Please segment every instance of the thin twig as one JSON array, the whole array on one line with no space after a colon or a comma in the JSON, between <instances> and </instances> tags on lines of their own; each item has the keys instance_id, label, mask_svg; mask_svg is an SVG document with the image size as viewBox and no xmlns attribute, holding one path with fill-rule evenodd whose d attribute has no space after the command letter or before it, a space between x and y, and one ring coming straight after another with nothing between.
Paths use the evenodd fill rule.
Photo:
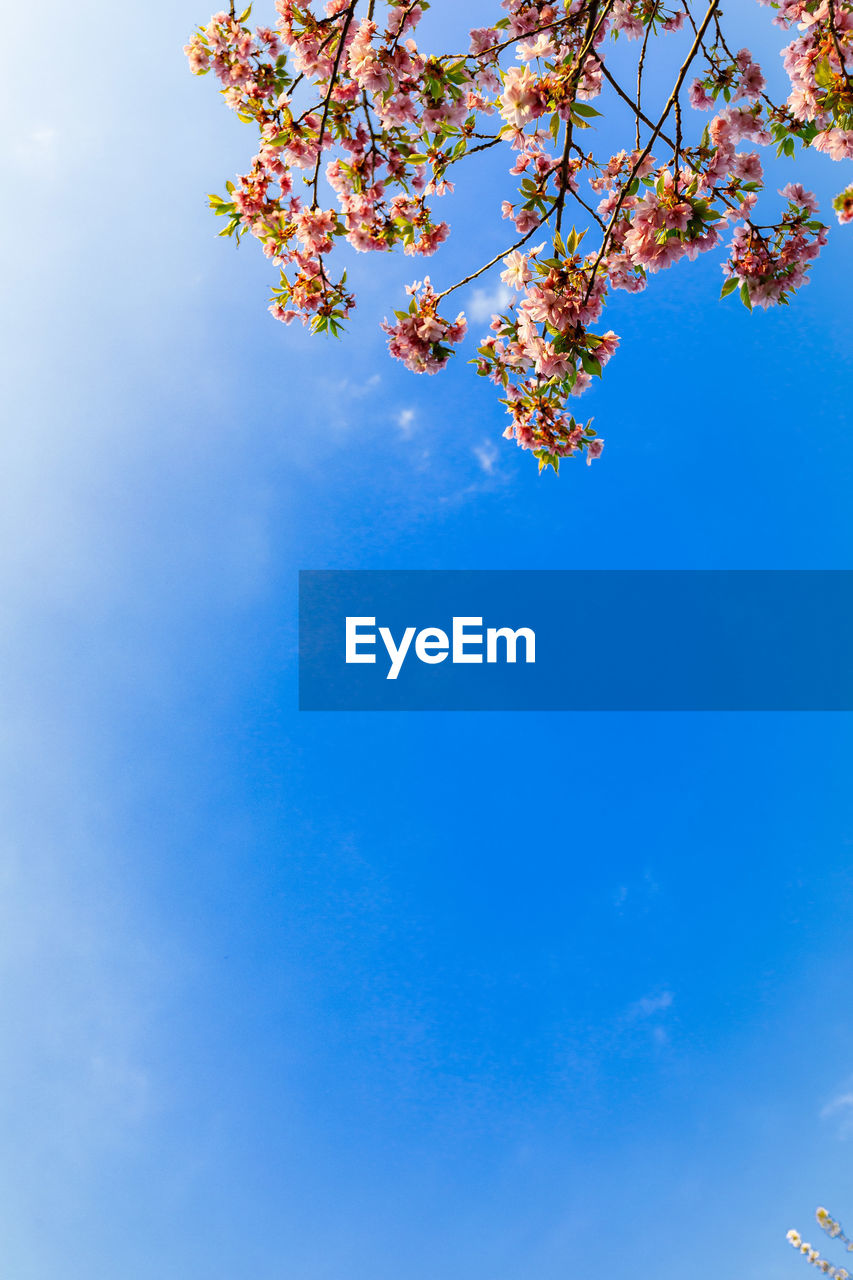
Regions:
<instances>
[{"instance_id":1,"label":"thin twig","mask_svg":"<svg viewBox=\"0 0 853 1280\"><path fill-rule=\"evenodd\" d=\"M346 41L346 37L356 9L358 0L351 0L342 27L329 83L329 87L324 101L323 110L318 137L318 155L312 182L313 196L311 208L316 209L318 202L318 187L320 167L322 162L323 150L323 139L330 108L332 95L335 87L339 65Z\"/></svg>"},{"instance_id":2,"label":"thin twig","mask_svg":"<svg viewBox=\"0 0 853 1280\"><path fill-rule=\"evenodd\" d=\"M397 32L390 50L392 56L396 51L407 20L414 8L419 4L420 0L411 0L400 20Z\"/></svg>"},{"instance_id":3,"label":"thin twig","mask_svg":"<svg viewBox=\"0 0 853 1280\"><path fill-rule=\"evenodd\" d=\"M643 74L648 44L652 28L652 21L649 21L646 27L639 60L638 64L636 100L637 104L636 115L636 149L639 150L641 139L640 131L642 90Z\"/></svg>"},{"instance_id":4,"label":"thin twig","mask_svg":"<svg viewBox=\"0 0 853 1280\"><path fill-rule=\"evenodd\" d=\"M593 50L593 55L598 62L604 76L624 102L636 113L639 107L619 84L609 71L598 53ZM641 121L652 129L656 126L649 117L641 111L639 113ZM657 135L669 146L674 147L674 141L660 129Z\"/></svg>"},{"instance_id":5,"label":"thin twig","mask_svg":"<svg viewBox=\"0 0 853 1280\"><path fill-rule=\"evenodd\" d=\"M569 92L570 114L566 126L566 138L560 166L560 178L556 209L556 233L560 232L566 191L569 175L569 161L573 140L573 122L571 116L571 108L574 103L587 56L593 48L595 40L615 0L608 0L600 17L598 11L598 0L592 0L588 14L586 28L580 52L569 78Z\"/></svg>"},{"instance_id":6,"label":"thin twig","mask_svg":"<svg viewBox=\"0 0 853 1280\"><path fill-rule=\"evenodd\" d=\"M835 0L828 0L828 4L829 24L835 47L839 57L841 74L843 75L849 91L853 92L853 80L847 70L846 65L846 56L842 48L840 38L835 19Z\"/></svg>"},{"instance_id":7,"label":"thin twig","mask_svg":"<svg viewBox=\"0 0 853 1280\"><path fill-rule=\"evenodd\" d=\"M654 128L645 149L635 162L630 173L623 186L618 200L603 238L601 247L592 268L585 296L585 301L589 300L595 277L607 250L609 241L628 191L641 166L650 153L680 92L689 69L699 49L705 32L718 7L719 0L712 0L688 55L680 70L675 84L657 124Z\"/></svg>"},{"instance_id":8,"label":"thin twig","mask_svg":"<svg viewBox=\"0 0 853 1280\"><path fill-rule=\"evenodd\" d=\"M460 159L478 152L490 149L497 144L503 141L502 136L496 136L487 141L466 149L464 155L459 157Z\"/></svg>"},{"instance_id":9,"label":"thin twig","mask_svg":"<svg viewBox=\"0 0 853 1280\"><path fill-rule=\"evenodd\" d=\"M563 17L528 31L509 38L500 43L488 46L478 54L464 54L464 60L479 60L487 55L497 54L511 45L530 38L543 32L551 30L564 25L570 20L565 14ZM443 54L438 57L437 61L458 60L459 54Z\"/></svg>"},{"instance_id":10,"label":"thin twig","mask_svg":"<svg viewBox=\"0 0 853 1280\"><path fill-rule=\"evenodd\" d=\"M606 227L602 219L591 206L586 203L574 189L571 189L570 193L573 197L593 218L603 230Z\"/></svg>"},{"instance_id":11,"label":"thin twig","mask_svg":"<svg viewBox=\"0 0 853 1280\"><path fill-rule=\"evenodd\" d=\"M299 73L293 82L289 85L289 93L292 97L293 92L303 79L305 79L307 73L303 71ZM317 56L321 52L332 39L335 33L335 29L333 28L320 44L317 50Z\"/></svg>"},{"instance_id":12,"label":"thin twig","mask_svg":"<svg viewBox=\"0 0 853 1280\"><path fill-rule=\"evenodd\" d=\"M553 213L556 206L556 200L540 222L521 238L508 248L503 250L492 259L478 269L445 290L436 296L436 303L453 292L476 279L511 253L517 250L545 225Z\"/></svg>"}]
</instances>

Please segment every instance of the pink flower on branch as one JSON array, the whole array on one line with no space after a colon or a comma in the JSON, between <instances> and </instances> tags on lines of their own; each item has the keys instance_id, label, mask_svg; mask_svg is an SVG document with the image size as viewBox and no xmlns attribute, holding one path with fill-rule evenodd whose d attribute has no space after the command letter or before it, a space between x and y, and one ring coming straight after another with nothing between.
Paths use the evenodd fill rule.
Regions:
<instances>
[{"instance_id":1,"label":"pink flower on branch","mask_svg":"<svg viewBox=\"0 0 853 1280\"><path fill-rule=\"evenodd\" d=\"M495 319L473 363L499 388L511 421L507 433L548 467L569 456L598 457L602 443L590 424L580 425L566 405L594 385L619 343L613 331L595 332L612 288L640 294L656 272L716 248L726 225L732 226L723 293L738 291L748 307L786 303L802 285L827 236L813 194L794 178L780 189L788 207L760 223L768 145L789 158L805 145L839 162L853 159L853 0L772 0L777 24L792 33L782 59L791 84L786 101L771 102L764 73L749 50L726 42L725 17L713 3L686 23L683 6L661 0L495 0L494 22L473 30L463 52L425 53L416 38L427 0L275 0L275 25L248 26L250 11L222 10L193 34L184 50L194 75L213 73L227 106L258 132L247 170L209 200L228 237L252 236L281 273L269 310L287 325L298 317L314 331L338 335L356 304L335 254L400 251L411 256L435 256L450 235L450 222L437 216L435 202L477 180L478 152L503 156L508 190L483 211L483 240L492 220L506 231L502 250L438 293L428 279L410 289L409 308L383 324L391 354L416 373L441 371L466 335L465 317L441 314L448 293L492 270L515 300ZM673 46L672 90L654 107L642 84L646 54L659 38L661 60ZM601 149L598 115L622 119L626 132L622 147ZM853 222L853 188L849 184L833 204L839 223ZM608 53L612 41L634 40L630 73ZM713 113L699 122L691 110Z\"/></svg>"},{"instance_id":2,"label":"pink flower on branch","mask_svg":"<svg viewBox=\"0 0 853 1280\"><path fill-rule=\"evenodd\" d=\"M460 312L452 323L436 313L439 300L433 290L428 276L422 282L416 282L406 289L411 297L409 310L396 312L396 324L383 321L382 328L389 338L388 347L390 355L402 361L411 372L433 374L444 368L453 353L452 348L462 340L467 330L467 324L464 314Z\"/></svg>"}]
</instances>

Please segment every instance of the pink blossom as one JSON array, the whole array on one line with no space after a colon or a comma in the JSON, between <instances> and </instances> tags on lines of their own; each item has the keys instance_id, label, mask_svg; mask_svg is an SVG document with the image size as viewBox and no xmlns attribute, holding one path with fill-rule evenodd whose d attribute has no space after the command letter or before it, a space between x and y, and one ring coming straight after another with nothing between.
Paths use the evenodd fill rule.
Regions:
<instances>
[{"instance_id":1,"label":"pink blossom","mask_svg":"<svg viewBox=\"0 0 853 1280\"><path fill-rule=\"evenodd\" d=\"M525 255L514 249L504 260L505 269L500 276L501 281L511 288L518 290L528 283L534 277L529 265L530 257L540 251L545 246L541 245L529 255Z\"/></svg>"},{"instance_id":2,"label":"pink blossom","mask_svg":"<svg viewBox=\"0 0 853 1280\"><path fill-rule=\"evenodd\" d=\"M689 88L689 100L694 109L703 110L707 110L712 108L714 104L714 100L708 93L701 80L694 79Z\"/></svg>"},{"instance_id":3,"label":"pink blossom","mask_svg":"<svg viewBox=\"0 0 853 1280\"><path fill-rule=\"evenodd\" d=\"M501 114L507 122L518 127L522 127L535 117L543 113L545 101L539 81L532 73L528 67L510 67L505 74L503 92L500 99Z\"/></svg>"},{"instance_id":4,"label":"pink blossom","mask_svg":"<svg viewBox=\"0 0 853 1280\"><path fill-rule=\"evenodd\" d=\"M471 30L470 35L470 53L474 56L479 56L489 50L500 41L498 35L494 28L479 28Z\"/></svg>"},{"instance_id":5,"label":"pink blossom","mask_svg":"<svg viewBox=\"0 0 853 1280\"><path fill-rule=\"evenodd\" d=\"M390 354L404 363L412 372L433 374L444 368L452 354L451 347L461 341L468 329L464 314L460 312L455 321L450 322L438 315L436 309L439 300L432 289L430 281L427 276L423 282L417 282L406 289L412 298L409 313L398 313L397 323L392 325L386 319L381 326L389 337L388 347Z\"/></svg>"},{"instance_id":6,"label":"pink blossom","mask_svg":"<svg viewBox=\"0 0 853 1280\"><path fill-rule=\"evenodd\" d=\"M808 190L801 184L791 182L780 190L779 194L799 207L805 208L812 213L817 213L819 209L819 203L814 193Z\"/></svg>"}]
</instances>

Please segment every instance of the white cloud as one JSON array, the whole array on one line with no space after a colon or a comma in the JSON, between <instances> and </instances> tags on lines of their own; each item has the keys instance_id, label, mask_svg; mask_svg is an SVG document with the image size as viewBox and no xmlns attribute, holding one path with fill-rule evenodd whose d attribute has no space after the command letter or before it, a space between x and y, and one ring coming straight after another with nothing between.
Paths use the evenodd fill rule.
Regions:
<instances>
[{"instance_id":1,"label":"white cloud","mask_svg":"<svg viewBox=\"0 0 853 1280\"><path fill-rule=\"evenodd\" d=\"M515 294L503 284L499 284L491 291L476 287L472 294L466 308L469 318L475 322L482 323L490 321L494 313L504 311Z\"/></svg>"},{"instance_id":2,"label":"white cloud","mask_svg":"<svg viewBox=\"0 0 853 1280\"><path fill-rule=\"evenodd\" d=\"M635 1020L644 1019L665 1011L670 1008L674 1000L673 992L663 990L662 994L643 996L630 1007L627 1014L628 1020Z\"/></svg>"},{"instance_id":3,"label":"white cloud","mask_svg":"<svg viewBox=\"0 0 853 1280\"><path fill-rule=\"evenodd\" d=\"M404 436L409 437L413 431L416 418L416 409L409 407L405 407L399 411L396 417L396 424Z\"/></svg>"},{"instance_id":4,"label":"white cloud","mask_svg":"<svg viewBox=\"0 0 853 1280\"><path fill-rule=\"evenodd\" d=\"M488 440L480 445L474 447L473 451L483 471L488 475L493 475L498 457L498 452L493 443Z\"/></svg>"},{"instance_id":5,"label":"white cloud","mask_svg":"<svg viewBox=\"0 0 853 1280\"><path fill-rule=\"evenodd\" d=\"M820 1119L835 1120L837 1124L837 1136L843 1140L853 1135L853 1092L846 1092L839 1095L824 1106L820 1112Z\"/></svg>"},{"instance_id":6,"label":"white cloud","mask_svg":"<svg viewBox=\"0 0 853 1280\"><path fill-rule=\"evenodd\" d=\"M362 398L371 395L381 383L381 375L375 372L362 382L356 383L346 379L340 385L340 390L346 394L350 398Z\"/></svg>"}]
</instances>

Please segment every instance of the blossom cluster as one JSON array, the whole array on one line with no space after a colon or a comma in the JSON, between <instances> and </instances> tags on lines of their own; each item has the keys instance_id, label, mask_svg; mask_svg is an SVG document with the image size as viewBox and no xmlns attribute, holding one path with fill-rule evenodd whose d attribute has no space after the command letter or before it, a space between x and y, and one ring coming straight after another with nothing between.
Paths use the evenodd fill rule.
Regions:
<instances>
[{"instance_id":1,"label":"blossom cluster","mask_svg":"<svg viewBox=\"0 0 853 1280\"><path fill-rule=\"evenodd\" d=\"M808 1262L832 1280L850 1280L850 1273L844 1267L836 1267L808 1242L804 1240L797 1230L793 1229L787 1232L787 1240ZM820 1228L833 1240L845 1245L848 1252L853 1252L853 1242L845 1234L840 1223L831 1216L825 1208L819 1206L815 1215Z\"/></svg>"},{"instance_id":2,"label":"blossom cluster","mask_svg":"<svg viewBox=\"0 0 853 1280\"><path fill-rule=\"evenodd\" d=\"M417 43L428 0L325 0L276 0L273 25L252 27L251 10L219 12L193 35L185 49L193 73L215 75L226 104L257 131L257 149L247 170L209 200L228 237L253 236L279 272L269 311L286 324L298 318L317 332L339 333L355 307L340 250L433 256L450 236L449 222L436 211L460 175L474 180L477 153L504 154L512 187L499 207L511 243L456 282L436 290L428 278L409 287L409 308L383 324L391 355L419 374L442 370L466 335L466 316L442 317L443 299L491 270L498 274L513 300L492 321L472 363L498 387L510 419L505 434L556 471L562 457L598 458L603 444L590 422L579 424L568 405L601 375L620 339L600 323L611 290L641 293L654 273L727 244L722 296L736 292L749 309L787 302L802 285L827 236L813 194L794 180L782 188L783 207L759 223L756 209L764 188L763 147L789 157L807 145L838 161L853 159L853 0L761 0L792 38L782 54L791 92L781 104L770 100L765 73L748 48L730 47L717 0L497 0L493 24L470 31L467 50L437 56ZM662 108L649 108L643 73L651 39L672 55L674 84ZM624 112L625 146L610 155L589 145L599 115ZM610 50L615 40L634 42L637 73L616 74ZM853 222L853 185L833 202L839 223Z\"/></svg>"},{"instance_id":3,"label":"blossom cluster","mask_svg":"<svg viewBox=\"0 0 853 1280\"><path fill-rule=\"evenodd\" d=\"M805 283L809 264L816 258L827 237L826 227L812 216L817 212L817 203L812 193L804 189L801 184L790 183L778 193L789 200L788 208L779 224L770 229L770 233L749 223L741 224L735 231L730 247L730 257L723 267L728 280L723 289L724 296L739 287L746 307L757 305L765 308L778 303L786 303L790 295Z\"/></svg>"},{"instance_id":4,"label":"blossom cluster","mask_svg":"<svg viewBox=\"0 0 853 1280\"><path fill-rule=\"evenodd\" d=\"M452 347L460 342L468 328L463 312L451 323L437 314L437 298L431 285L430 278L426 277L423 282L416 282L407 289L411 299L408 311L396 311L397 323L392 325L386 320L382 327L389 336L389 349L391 354L402 361L414 373L434 373L444 368L452 354Z\"/></svg>"}]
</instances>

